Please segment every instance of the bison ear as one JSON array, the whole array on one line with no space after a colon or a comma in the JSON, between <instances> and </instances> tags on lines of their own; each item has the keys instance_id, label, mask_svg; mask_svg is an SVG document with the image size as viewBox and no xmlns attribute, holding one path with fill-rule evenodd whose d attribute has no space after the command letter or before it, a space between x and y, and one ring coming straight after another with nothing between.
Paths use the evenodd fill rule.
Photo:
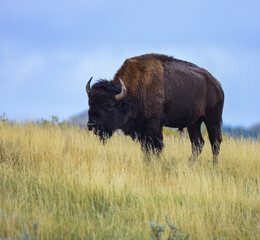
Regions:
<instances>
[{"instance_id":1,"label":"bison ear","mask_svg":"<svg viewBox=\"0 0 260 240\"><path fill-rule=\"evenodd\" d=\"M125 98L127 93L127 90L122 80L119 78L121 85L121 92L119 94L115 95L115 99L118 101L119 101Z\"/></svg>"},{"instance_id":2,"label":"bison ear","mask_svg":"<svg viewBox=\"0 0 260 240\"><path fill-rule=\"evenodd\" d=\"M88 95L90 92L90 84L93 77L91 77L86 86L86 91Z\"/></svg>"}]
</instances>

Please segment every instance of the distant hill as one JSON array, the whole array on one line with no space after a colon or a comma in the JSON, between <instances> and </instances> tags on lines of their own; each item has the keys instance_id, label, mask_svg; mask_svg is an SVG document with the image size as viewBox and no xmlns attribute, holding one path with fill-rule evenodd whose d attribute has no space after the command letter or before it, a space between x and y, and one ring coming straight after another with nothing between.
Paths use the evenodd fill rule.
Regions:
<instances>
[{"instance_id":1,"label":"distant hill","mask_svg":"<svg viewBox=\"0 0 260 240\"><path fill-rule=\"evenodd\" d=\"M86 124L87 126L88 118L88 111L86 111L88 110L84 111L76 115L69 118L68 120L68 124L71 125L77 125L81 127L85 126Z\"/></svg>"},{"instance_id":2,"label":"distant hill","mask_svg":"<svg viewBox=\"0 0 260 240\"><path fill-rule=\"evenodd\" d=\"M250 128L236 127L229 126L225 125L223 125L222 130L223 134L226 134L232 137L237 138L243 137L248 138L250 137L255 139L259 139L260 137L260 124L256 124ZM71 125L77 125L81 127L87 125L88 119L88 111L86 110L87 111L82 111L82 112L76 115L71 117L68 119L68 123Z\"/></svg>"},{"instance_id":3,"label":"distant hill","mask_svg":"<svg viewBox=\"0 0 260 240\"><path fill-rule=\"evenodd\" d=\"M247 129L248 128L238 127L233 127L224 125L222 128L222 131L223 133L235 138L241 138L239 137L250 138L259 139L260 137L260 124L259 124L252 127Z\"/></svg>"},{"instance_id":4,"label":"distant hill","mask_svg":"<svg viewBox=\"0 0 260 240\"><path fill-rule=\"evenodd\" d=\"M260 124L257 124L255 125L249 129L252 131L256 131L260 132Z\"/></svg>"}]
</instances>

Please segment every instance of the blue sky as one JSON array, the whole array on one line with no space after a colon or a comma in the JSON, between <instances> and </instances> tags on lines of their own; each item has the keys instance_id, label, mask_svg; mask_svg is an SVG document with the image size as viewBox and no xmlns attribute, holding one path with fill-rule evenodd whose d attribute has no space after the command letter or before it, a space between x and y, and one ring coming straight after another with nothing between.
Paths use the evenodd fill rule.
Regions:
<instances>
[{"instance_id":1,"label":"blue sky","mask_svg":"<svg viewBox=\"0 0 260 240\"><path fill-rule=\"evenodd\" d=\"M0 2L0 113L4 112L12 119L24 120L29 119L49 118L53 115L57 115L61 119L65 119L88 108L87 96L85 92L85 84L92 75L96 79L103 78L112 79L115 73L126 58L151 52L168 54L194 63L209 70L221 83L225 92L225 101L223 117L224 124L249 127L260 122L260 70L260 1L185 0L137 1L104 1L100 0L50 1L5 0Z\"/></svg>"}]
</instances>

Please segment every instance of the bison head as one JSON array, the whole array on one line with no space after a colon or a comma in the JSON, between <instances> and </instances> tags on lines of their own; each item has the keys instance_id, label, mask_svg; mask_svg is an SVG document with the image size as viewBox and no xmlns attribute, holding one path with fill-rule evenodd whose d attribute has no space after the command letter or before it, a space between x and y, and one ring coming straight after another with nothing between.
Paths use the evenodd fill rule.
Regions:
<instances>
[{"instance_id":1,"label":"bison head","mask_svg":"<svg viewBox=\"0 0 260 240\"><path fill-rule=\"evenodd\" d=\"M110 81L101 80L95 84L90 89L91 78L86 86L86 91L88 95L89 99L89 110L88 114L89 116L89 120L87 125L89 130L93 130L95 134L99 135L101 140L105 140L107 138L112 136L113 132L117 129L122 128L122 124L126 121L126 119L129 115L130 110L127 103L126 96L127 91L125 86L122 80L120 79L121 86L117 85Z\"/></svg>"}]
</instances>

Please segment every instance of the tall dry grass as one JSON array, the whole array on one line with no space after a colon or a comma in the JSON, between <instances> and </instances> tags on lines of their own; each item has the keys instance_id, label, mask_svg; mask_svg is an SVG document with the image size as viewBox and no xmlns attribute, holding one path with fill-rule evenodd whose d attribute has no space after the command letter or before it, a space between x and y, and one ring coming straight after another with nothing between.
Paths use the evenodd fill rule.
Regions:
<instances>
[{"instance_id":1,"label":"tall dry grass","mask_svg":"<svg viewBox=\"0 0 260 240\"><path fill-rule=\"evenodd\" d=\"M260 142L246 139L235 140L230 138L225 138L221 146L221 150L219 164L217 169L212 169L212 156L209 142L207 139L203 152L195 164L191 166L187 162L191 153L189 139L170 136L165 137L165 147L160 158L153 158L149 164L144 161L144 157L139 144L124 136L114 136L103 146L95 135L79 128L63 125L59 127L54 124L44 125L39 125L31 123L19 125L2 122L0 126L0 235L7 237L13 236L18 238L24 227L28 227L32 233L32 223L38 223L37 236L41 239L149 239L150 230L149 223L156 221L160 223L165 223L164 216L168 216L175 225L183 229L184 234L191 234L191 239L212 239L212 234L225 239L260 239L260 196L259 189L260 167Z\"/></svg>"}]
</instances>

